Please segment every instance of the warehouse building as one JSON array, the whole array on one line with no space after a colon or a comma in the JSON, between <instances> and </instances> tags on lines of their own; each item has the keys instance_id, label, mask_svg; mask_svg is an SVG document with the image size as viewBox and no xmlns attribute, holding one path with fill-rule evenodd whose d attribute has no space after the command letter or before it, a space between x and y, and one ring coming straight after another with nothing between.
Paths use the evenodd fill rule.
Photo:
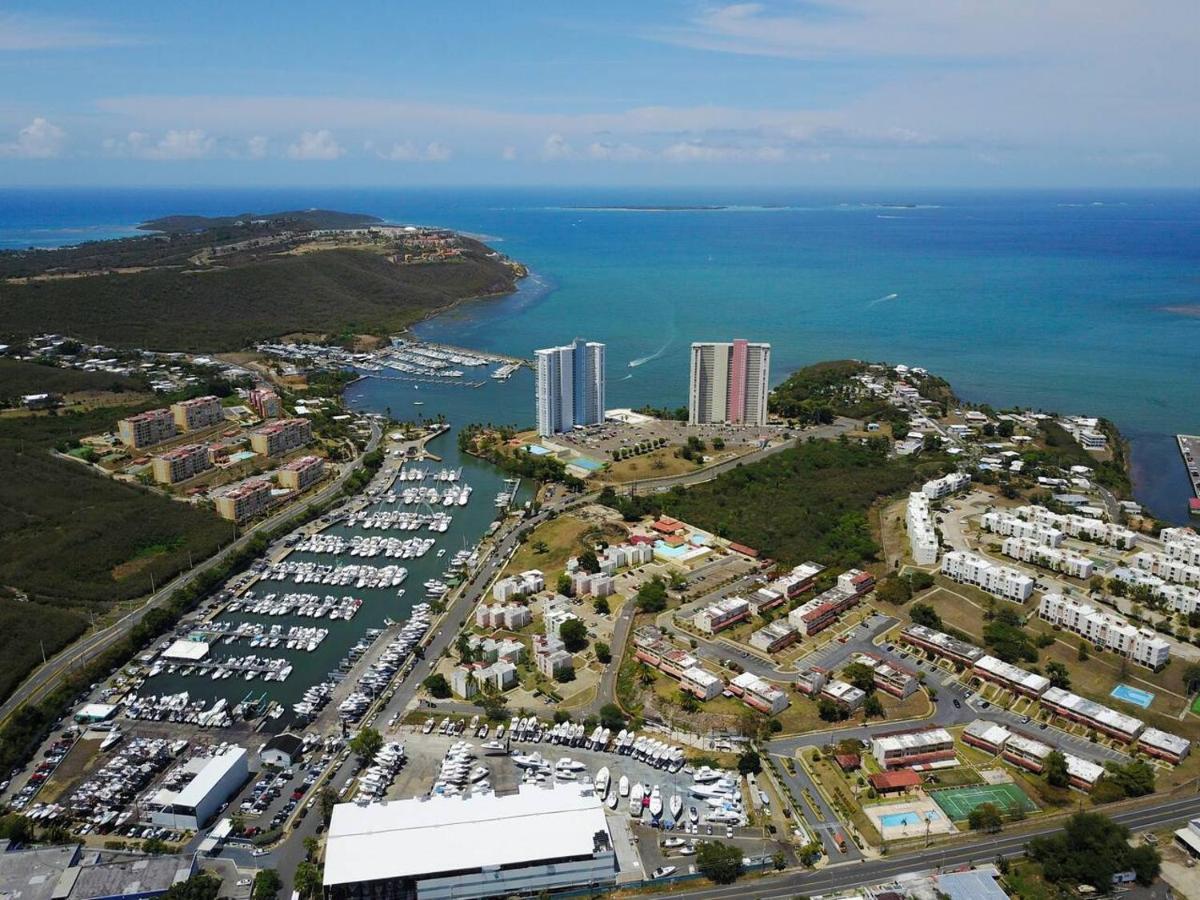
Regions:
<instances>
[{"instance_id":1,"label":"warehouse building","mask_svg":"<svg viewBox=\"0 0 1200 900\"><path fill-rule=\"evenodd\" d=\"M206 825L249 778L247 751L242 747L230 746L212 757L198 756L184 764L185 772L193 777L178 790L161 789L153 796L152 805L158 808L151 812L150 820L153 824L173 829L185 829L195 831Z\"/></svg>"},{"instance_id":2,"label":"warehouse building","mask_svg":"<svg viewBox=\"0 0 1200 900\"><path fill-rule=\"evenodd\" d=\"M548 787L524 785L513 795L476 794L466 798L427 797L366 805L340 804L333 809L323 870L326 896L334 900L388 896L421 900L458 900L582 889L604 892L615 884L619 866L601 801L590 784L565 783Z\"/></svg>"}]
</instances>

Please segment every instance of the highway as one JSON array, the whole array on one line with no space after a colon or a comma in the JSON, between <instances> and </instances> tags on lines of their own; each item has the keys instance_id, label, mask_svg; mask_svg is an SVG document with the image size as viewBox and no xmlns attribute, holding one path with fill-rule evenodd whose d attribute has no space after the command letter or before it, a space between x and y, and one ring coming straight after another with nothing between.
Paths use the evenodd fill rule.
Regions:
<instances>
[{"instance_id":1,"label":"highway","mask_svg":"<svg viewBox=\"0 0 1200 900\"><path fill-rule=\"evenodd\" d=\"M87 635L63 650L33 672L0 707L0 722L5 720L25 703L37 702L57 687L60 680L72 670L85 666L94 658L122 638L153 609L163 605L171 595L243 548L259 533L277 526L280 521L295 517L339 494L350 475L362 466L362 457L377 448L382 434L378 424L373 422L371 435L364 453L343 467L335 479L310 497L283 510L245 530L240 536L213 555L180 574L156 591L140 606L106 628Z\"/></svg>"},{"instance_id":2,"label":"highway","mask_svg":"<svg viewBox=\"0 0 1200 900\"><path fill-rule=\"evenodd\" d=\"M1060 826L1056 824L1016 834L996 834L986 841L968 840L958 846L936 847L863 862L832 865L819 870L792 872L751 880L745 879L733 885L672 893L671 897L692 900L730 900L750 896L765 900L790 900L798 895L813 895L888 882L906 873L992 862L999 856L1010 857L1022 855L1027 842L1033 838L1058 833ZM1111 818L1135 831L1157 828L1183 822L1200 814L1200 796L1190 796L1157 805L1110 814Z\"/></svg>"}]
</instances>

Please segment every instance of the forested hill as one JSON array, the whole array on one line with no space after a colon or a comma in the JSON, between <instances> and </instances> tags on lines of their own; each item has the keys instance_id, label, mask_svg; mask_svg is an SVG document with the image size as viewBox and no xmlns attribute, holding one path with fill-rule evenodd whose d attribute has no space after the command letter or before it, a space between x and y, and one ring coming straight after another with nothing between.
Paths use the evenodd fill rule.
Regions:
<instances>
[{"instance_id":1,"label":"forested hill","mask_svg":"<svg viewBox=\"0 0 1200 900\"><path fill-rule=\"evenodd\" d=\"M383 220L375 216L359 213L350 213L320 209L310 209L268 213L254 213L250 212L229 216L214 217L195 215L173 215L150 220L138 226L139 230L167 233L190 232L250 224L261 225L271 228L288 228L299 230L358 228L381 224Z\"/></svg>"},{"instance_id":2,"label":"forested hill","mask_svg":"<svg viewBox=\"0 0 1200 900\"><path fill-rule=\"evenodd\" d=\"M0 253L0 342L52 331L112 347L208 352L239 349L258 341L295 333L390 334L464 299L509 293L525 270L478 241L448 232L428 230L407 234L396 229L296 232L252 221L243 225L221 223L205 230L101 242L56 250Z\"/></svg>"}]
</instances>

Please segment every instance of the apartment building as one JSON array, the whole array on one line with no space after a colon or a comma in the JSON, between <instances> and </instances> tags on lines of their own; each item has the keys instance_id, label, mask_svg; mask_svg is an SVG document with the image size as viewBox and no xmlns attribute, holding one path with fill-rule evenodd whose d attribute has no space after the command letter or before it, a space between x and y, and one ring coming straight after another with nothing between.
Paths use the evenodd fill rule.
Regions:
<instances>
[{"instance_id":1,"label":"apartment building","mask_svg":"<svg viewBox=\"0 0 1200 900\"><path fill-rule=\"evenodd\" d=\"M634 567L646 564L653 561L653 546L645 543L623 543L606 547L597 554L598 561L601 565L601 571L605 571L604 566L607 564L612 566L612 570L606 574L612 574L621 569Z\"/></svg>"},{"instance_id":2,"label":"apartment building","mask_svg":"<svg viewBox=\"0 0 1200 900\"><path fill-rule=\"evenodd\" d=\"M862 707L866 698L866 692L840 679L832 679L825 682L820 689L819 697L829 700L851 713Z\"/></svg>"},{"instance_id":3,"label":"apartment building","mask_svg":"<svg viewBox=\"0 0 1200 900\"><path fill-rule=\"evenodd\" d=\"M873 683L877 689L896 697L903 699L915 692L919 686L919 681L915 674L876 655L864 653L855 654L854 661L870 668L873 674Z\"/></svg>"},{"instance_id":4,"label":"apartment building","mask_svg":"<svg viewBox=\"0 0 1200 900\"><path fill-rule=\"evenodd\" d=\"M1108 573L1110 578L1131 586L1148 588L1152 596L1164 600L1173 611L1185 614L1200 610L1200 589L1186 585L1172 584L1159 577L1144 571L1122 566L1113 569Z\"/></svg>"},{"instance_id":5,"label":"apartment building","mask_svg":"<svg viewBox=\"0 0 1200 900\"><path fill-rule=\"evenodd\" d=\"M1040 566L1049 570L1084 580L1089 579L1094 572L1094 564L1089 558L1061 549L1056 549L1033 540L1017 537L1009 537L1004 540L1001 550L1004 555L1014 559Z\"/></svg>"},{"instance_id":6,"label":"apartment building","mask_svg":"<svg viewBox=\"0 0 1200 900\"><path fill-rule=\"evenodd\" d=\"M686 651L677 648L663 637L662 632L654 626L643 626L634 633L635 657L651 666L676 679L681 679L684 672L690 668L699 667L700 661L694 656Z\"/></svg>"},{"instance_id":7,"label":"apartment building","mask_svg":"<svg viewBox=\"0 0 1200 900\"><path fill-rule=\"evenodd\" d=\"M742 597L726 597L698 612L693 618L693 623L698 630L707 634L715 634L739 622L749 619L751 614L749 602Z\"/></svg>"},{"instance_id":8,"label":"apartment building","mask_svg":"<svg viewBox=\"0 0 1200 900\"><path fill-rule=\"evenodd\" d=\"M1200 566L1188 564L1181 558L1173 558L1164 553L1149 551L1144 551L1134 555L1133 562L1136 568L1170 582L1192 586L1200 586Z\"/></svg>"},{"instance_id":9,"label":"apartment building","mask_svg":"<svg viewBox=\"0 0 1200 900\"><path fill-rule=\"evenodd\" d=\"M567 669L574 667L572 654L563 649L556 649L548 652L535 654L535 664L538 671L547 677L554 678Z\"/></svg>"},{"instance_id":10,"label":"apartment building","mask_svg":"<svg viewBox=\"0 0 1200 900\"><path fill-rule=\"evenodd\" d=\"M1147 754L1174 764L1178 764L1190 753L1190 740L1155 728L1147 727L1138 738L1137 748Z\"/></svg>"},{"instance_id":11,"label":"apartment building","mask_svg":"<svg viewBox=\"0 0 1200 900\"><path fill-rule=\"evenodd\" d=\"M967 667L972 666L986 654L982 649L939 631L917 624L911 624L903 630L901 637L905 642Z\"/></svg>"},{"instance_id":12,"label":"apartment building","mask_svg":"<svg viewBox=\"0 0 1200 900\"><path fill-rule=\"evenodd\" d=\"M776 714L786 709L790 702L785 691L773 684L749 672L743 672L730 680L728 688L731 693L741 698L744 703L752 708L770 715Z\"/></svg>"},{"instance_id":13,"label":"apartment building","mask_svg":"<svg viewBox=\"0 0 1200 900\"><path fill-rule=\"evenodd\" d=\"M321 480L324 476L325 468L325 461L321 458L310 454L293 460L281 467L278 472L278 478L280 486L296 491L302 491Z\"/></svg>"},{"instance_id":14,"label":"apartment building","mask_svg":"<svg viewBox=\"0 0 1200 900\"><path fill-rule=\"evenodd\" d=\"M944 729L935 727L873 736L871 743L872 755L883 769L909 768L930 768L956 759L953 737Z\"/></svg>"},{"instance_id":15,"label":"apartment building","mask_svg":"<svg viewBox=\"0 0 1200 900\"><path fill-rule=\"evenodd\" d=\"M752 343L742 339L729 342L698 342L692 344L689 396L689 423L693 425L719 423L760 427L766 425L771 346L767 343Z\"/></svg>"},{"instance_id":16,"label":"apartment building","mask_svg":"<svg viewBox=\"0 0 1200 900\"><path fill-rule=\"evenodd\" d=\"M921 491L927 499L932 500L940 499L965 488L971 483L971 477L969 473L961 472L954 472L940 478L928 481L923 484Z\"/></svg>"},{"instance_id":17,"label":"apartment building","mask_svg":"<svg viewBox=\"0 0 1200 900\"><path fill-rule=\"evenodd\" d=\"M173 484L187 480L214 467L206 444L194 444L174 448L154 457L152 461L152 473L156 482L164 484Z\"/></svg>"},{"instance_id":18,"label":"apartment building","mask_svg":"<svg viewBox=\"0 0 1200 900\"><path fill-rule=\"evenodd\" d=\"M249 404L261 418L278 418L282 413L282 404L279 396L275 391L268 388L256 388L249 391L248 398Z\"/></svg>"},{"instance_id":19,"label":"apartment building","mask_svg":"<svg viewBox=\"0 0 1200 900\"><path fill-rule=\"evenodd\" d=\"M162 408L143 412L118 421L118 434L123 444L131 449L140 449L158 444L170 439L176 435L175 419L170 409Z\"/></svg>"},{"instance_id":20,"label":"apartment building","mask_svg":"<svg viewBox=\"0 0 1200 900\"><path fill-rule=\"evenodd\" d=\"M1002 752L1008 740L1014 734L1009 729L997 723L985 720L978 719L965 726L961 738L964 743L982 750L987 753L998 754Z\"/></svg>"},{"instance_id":21,"label":"apartment building","mask_svg":"<svg viewBox=\"0 0 1200 900\"><path fill-rule=\"evenodd\" d=\"M214 498L214 505L219 515L226 519L237 522L242 522L265 513L273 503L272 490L272 482L259 479L244 482L236 487Z\"/></svg>"},{"instance_id":22,"label":"apartment building","mask_svg":"<svg viewBox=\"0 0 1200 900\"><path fill-rule=\"evenodd\" d=\"M517 597L528 596L539 592L545 589L544 574L539 570L529 570L500 579L493 585L493 599L504 604Z\"/></svg>"},{"instance_id":23,"label":"apartment building","mask_svg":"<svg viewBox=\"0 0 1200 900\"><path fill-rule=\"evenodd\" d=\"M1127 743L1133 742L1143 730L1144 724L1141 720L1059 688L1050 687L1042 694L1040 701L1045 708L1062 717L1079 723Z\"/></svg>"},{"instance_id":24,"label":"apartment building","mask_svg":"<svg viewBox=\"0 0 1200 900\"><path fill-rule=\"evenodd\" d=\"M311 424L304 418L280 419L257 429L250 434L251 447L256 453L267 456L277 456L307 445L312 440Z\"/></svg>"},{"instance_id":25,"label":"apartment building","mask_svg":"<svg viewBox=\"0 0 1200 900\"><path fill-rule=\"evenodd\" d=\"M1063 532L1043 522L1024 519L1016 515L1005 512L991 511L981 516L981 526L984 530L1007 537L1014 537L1052 548L1060 547L1065 537Z\"/></svg>"},{"instance_id":26,"label":"apartment building","mask_svg":"<svg viewBox=\"0 0 1200 900\"><path fill-rule=\"evenodd\" d=\"M1025 670L990 655L985 655L978 659L973 665L973 675L984 680L990 681L1012 692L1036 699L1042 696L1051 686L1048 678Z\"/></svg>"},{"instance_id":27,"label":"apartment building","mask_svg":"<svg viewBox=\"0 0 1200 900\"><path fill-rule=\"evenodd\" d=\"M721 695L725 689L725 684L721 678L697 666L693 666L683 671L679 676L680 686L698 699L704 701L713 699Z\"/></svg>"},{"instance_id":28,"label":"apartment building","mask_svg":"<svg viewBox=\"0 0 1200 900\"><path fill-rule=\"evenodd\" d=\"M476 611L476 623L479 628L504 628L510 630L517 630L528 625L532 618L531 611L525 606L514 603L503 605L493 605L481 604Z\"/></svg>"},{"instance_id":29,"label":"apartment building","mask_svg":"<svg viewBox=\"0 0 1200 900\"><path fill-rule=\"evenodd\" d=\"M750 637L749 642L751 646L766 653L775 653L784 649L800 639L799 631L787 621L781 619L772 622L754 632Z\"/></svg>"},{"instance_id":30,"label":"apartment building","mask_svg":"<svg viewBox=\"0 0 1200 900\"><path fill-rule=\"evenodd\" d=\"M612 576L603 572L593 574L580 570L570 574L572 595L576 597L592 596L597 597L608 597L614 592L614 582Z\"/></svg>"},{"instance_id":31,"label":"apartment building","mask_svg":"<svg viewBox=\"0 0 1200 900\"><path fill-rule=\"evenodd\" d=\"M1026 505L1012 511L1021 518L1056 529L1069 536L1126 550L1134 548L1138 540L1137 533L1125 527L1098 519L1075 514L1059 514L1040 506Z\"/></svg>"},{"instance_id":32,"label":"apartment building","mask_svg":"<svg viewBox=\"0 0 1200 900\"><path fill-rule=\"evenodd\" d=\"M1156 671L1164 667L1170 657L1170 644L1151 629L1136 627L1118 616L1098 610L1089 604L1054 593L1043 595L1037 612L1041 618L1055 625L1080 635L1099 647L1109 650Z\"/></svg>"},{"instance_id":33,"label":"apartment building","mask_svg":"<svg viewBox=\"0 0 1200 900\"><path fill-rule=\"evenodd\" d=\"M943 574L960 583L970 584L1001 598L1020 603L1028 599L1033 593L1034 583L1032 578L1011 567L996 565L977 555L966 551L952 551L943 557L941 568Z\"/></svg>"},{"instance_id":34,"label":"apartment building","mask_svg":"<svg viewBox=\"0 0 1200 900\"><path fill-rule=\"evenodd\" d=\"M568 432L576 427L599 424L604 421L606 398L606 346L602 343L576 340L570 344L537 350L535 354L536 368L535 402L538 434L545 436Z\"/></svg>"},{"instance_id":35,"label":"apartment building","mask_svg":"<svg viewBox=\"0 0 1200 900\"><path fill-rule=\"evenodd\" d=\"M576 614L565 608L565 603L551 607L549 605L544 612L543 618L545 633L549 638L561 638L561 629L567 622L580 619Z\"/></svg>"},{"instance_id":36,"label":"apartment building","mask_svg":"<svg viewBox=\"0 0 1200 900\"><path fill-rule=\"evenodd\" d=\"M932 565L937 562L939 551L939 543L930 510L928 496L922 492L912 492L909 496L906 513L906 523L912 556L916 565Z\"/></svg>"},{"instance_id":37,"label":"apartment building","mask_svg":"<svg viewBox=\"0 0 1200 900\"><path fill-rule=\"evenodd\" d=\"M855 568L840 575L836 585L788 613L788 621L804 636L811 636L834 624L842 613L856 605L874 588L874 577Z\"/></svg>"},{"instance_id":38,"label":"apartment building","mask_svg":"<svg viewBox=\"0 0 1200 900\"><path fill-rule=\"evenodd\" d=\"M1164 545L1164 549L1168 557L1180 560L1187 565L1200 566L1200 537L1192 528L1169 528L1161 530L1160 539Z\"/></svg>"},{"instance_id":39,"label":"apartment building","mask_svg":"<svg viewBox=\"0 0 1200 900\"><path fill-rule=\"evenodd\" d=\"M170 408L176 427L183 432L189 432L221 424L224 420L224 411L219 398L210 395L186 400L173 404Z\"/></svg>"}]
</instances>

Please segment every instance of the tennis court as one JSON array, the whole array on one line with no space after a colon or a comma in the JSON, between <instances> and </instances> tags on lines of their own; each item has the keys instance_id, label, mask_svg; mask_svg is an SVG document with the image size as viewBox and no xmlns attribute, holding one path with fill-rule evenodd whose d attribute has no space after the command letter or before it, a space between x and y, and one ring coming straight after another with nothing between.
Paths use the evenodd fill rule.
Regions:
<instances>
[{"instance_id":1,"label":"tennis court","mask_svg":"<svg viewBox=\"0 0 1200 900\"><path fill-rule=\"evenodd\" d=\"M1037 807L1017 785L1012 783L967 786L958 788L949 788L931 791L930 796L951 820L958 821L965 821L973 809L986 803L994 804L1003 814L1010 814L1020 809L1027 813L1035 811Z\"/></svg>"}]
</instances>

